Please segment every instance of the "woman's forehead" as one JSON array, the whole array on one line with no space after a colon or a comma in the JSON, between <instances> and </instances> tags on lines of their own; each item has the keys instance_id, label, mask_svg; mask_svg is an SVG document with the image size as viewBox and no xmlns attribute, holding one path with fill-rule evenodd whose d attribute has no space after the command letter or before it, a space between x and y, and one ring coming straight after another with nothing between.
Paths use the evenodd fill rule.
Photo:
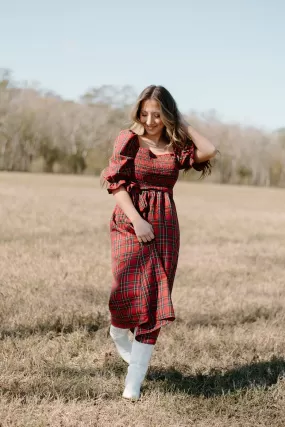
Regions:
<instances>
[{"instance_id":1,"label":"woman's forehead","mask_svg":"<svg viewBox=\"0 0 285 427\"><path fill-rule=\"evenodd\" d=\"M152 112L160 112L160 105L156 100L150 99L148 100L143 101L142 105L142 109L145 111Z\"/></svg>"}]
</instances>

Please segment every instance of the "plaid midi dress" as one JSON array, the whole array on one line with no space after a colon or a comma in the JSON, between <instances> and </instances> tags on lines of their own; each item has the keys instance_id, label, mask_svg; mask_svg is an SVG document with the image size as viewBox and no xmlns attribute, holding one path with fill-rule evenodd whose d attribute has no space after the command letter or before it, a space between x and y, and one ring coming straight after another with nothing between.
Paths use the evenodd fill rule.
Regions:
<instances>
[{"instance_id":1,"label":"plaid midi dress","mask_svg":"<svg viewBox=\"0 0 285 427\"><path fill-rule=\"evenodd\" d=\"M111 254L113 280L109 302L109 308L111 315L111 323L116 327L133 329L137 326L137 335L150 333L175 320L175 315L171 295L179 256L180 236L179 224L173 194L173 188L179 176L179 170L189 166L199 170L199 166L194 164L194 153L195 147L193 143L182 149L175 149L173 153L157 155L147 148L140 146L137 135L129 130L122 130L116 139L112 155L109 161L109 166L103 171L103 177L108 183L107 189L110 194L122 184L129 194L135 207L141 216L152 225L155 237L152 241L146 243L138 241L132 223L119 206L115 206L110 220Z\"/></svg>"}]
</instances>

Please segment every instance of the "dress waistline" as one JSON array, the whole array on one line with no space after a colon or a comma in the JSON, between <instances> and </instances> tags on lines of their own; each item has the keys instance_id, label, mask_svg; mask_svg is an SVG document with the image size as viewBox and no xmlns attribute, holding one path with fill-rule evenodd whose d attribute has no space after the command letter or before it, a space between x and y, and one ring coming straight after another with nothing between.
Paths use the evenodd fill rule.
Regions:
<instances>
[{"instance_id":1,"label":"dress waistline","mask_svg":"<svg viewBox=\"0 0 285 427\"><path fill-rule=\"evenodd\" d=\"M142 191L148 191L153 190L151 191L165 192L170 193L168 194L173 195L173 189L171 188L165 187L161 187L143 186L138 186L140 187L135 187L132 189L136 191L134 192L140 193Z\"/></svg>"}]
</instances>

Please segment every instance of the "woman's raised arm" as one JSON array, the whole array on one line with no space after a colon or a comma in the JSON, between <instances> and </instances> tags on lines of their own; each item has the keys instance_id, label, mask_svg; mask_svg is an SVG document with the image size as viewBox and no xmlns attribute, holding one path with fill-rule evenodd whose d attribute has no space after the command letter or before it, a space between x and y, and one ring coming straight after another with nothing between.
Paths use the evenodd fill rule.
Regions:
<instances>
[{"instance_id":1,"label":"woman's raised arm","mask_svg":"<svg viewBox=\"0 0 285 427\"><path fill-rule=\"evenodd\" d=\"M195 154L195 163L199 163L204 162L211 159L212 158L216 155L218 151L214 145L206 137L202 135L190 125L186 122L184 118L183 119L183 124L185 127L186 132L194 143L196 147Z\"/></svg>"}]
</instances>

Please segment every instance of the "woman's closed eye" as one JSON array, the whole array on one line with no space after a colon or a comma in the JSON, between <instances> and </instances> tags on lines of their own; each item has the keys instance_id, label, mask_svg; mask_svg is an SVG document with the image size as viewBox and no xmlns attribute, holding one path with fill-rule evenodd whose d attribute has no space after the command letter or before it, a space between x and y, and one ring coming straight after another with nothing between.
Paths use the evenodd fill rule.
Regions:
<instances>
[{"instance_id":1,"label":"woman's closed eye","mask_svg":"<svg viewBox=\"0 0 285 427\"><path fill-rule=\"evenodd\" d=\"M160 114L159 113L155 113L152 115L156 118L160 118ZM142 112L141 115L142 117L146 117L149 115L146 113Z\"/></svg>"}]
</instances>

